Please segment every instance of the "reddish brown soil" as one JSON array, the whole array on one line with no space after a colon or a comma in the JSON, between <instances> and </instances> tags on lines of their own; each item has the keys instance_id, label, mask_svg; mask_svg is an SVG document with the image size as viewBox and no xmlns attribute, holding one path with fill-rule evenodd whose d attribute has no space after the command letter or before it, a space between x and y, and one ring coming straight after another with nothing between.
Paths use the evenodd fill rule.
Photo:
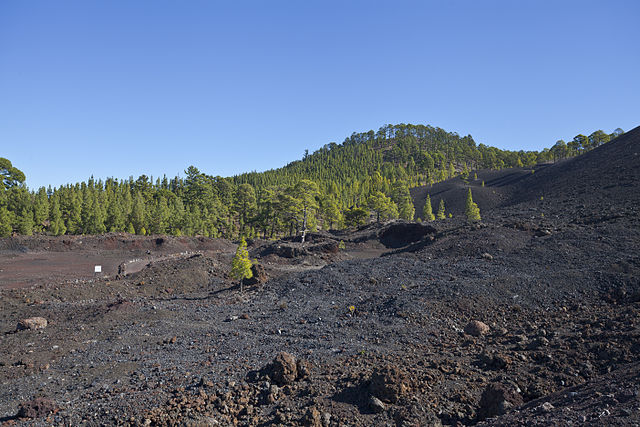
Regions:
<instances>
[{"instance_id":1,"label":"reddish brown soil","mask_svg":"<svg viewBox=\"0 0 640 427\"><path fill-rule=\"evenodd\" d=\"M113 278L120 273L130 274L139 271L150 263L176 258L184 258L196 253L214 256L218 253L229 252L234 245L222 240L214 240L199 238L179 238L167 236L148 238L121 233L115 233L97 237L87 236L66 236L58 238L44 236L28 237L18 237L0 240L0 287L18 288L46 284L58 284L109 278ZM101 265L101 273L95 274L96 265Z\"/></svg>"}]
</instances>

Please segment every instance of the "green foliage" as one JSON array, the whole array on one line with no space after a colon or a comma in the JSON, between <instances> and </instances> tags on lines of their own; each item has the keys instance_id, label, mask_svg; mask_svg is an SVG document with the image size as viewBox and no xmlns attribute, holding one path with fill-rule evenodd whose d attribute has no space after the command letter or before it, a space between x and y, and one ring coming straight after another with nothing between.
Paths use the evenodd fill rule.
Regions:
<instances>
[{"instance_id":1,"label":"green foliage","mask_svg":"<svg viewBox=\"0 0 640 427\"><path fill-rule=\"evenodd\" d=\"M25 207L21 212L18 218L18 231L20 234L29 236L33 234L34 223L33 218L33 212Z\"/></svg>"},{"instance_id":2,"label":"green foliage","mask_svg":"<svg viewBox=\"0 0 640 427\"><path fill-rule=\"evenodd\" d=\"M130 222L129 221L127 228L126 227L126 232L130 234L135 234L135 229L132 223Z\"/></svg>"},{"instance_id":3,"label":"green foliage","mask_svg":"<svg viewBox=\"0 0 640 427\"><path fill-rule=\"evenodd\" d=\"M428 193L427 196L425 204L423 210L423 216L426 221L431 221L435 220L435 217L433 213L430 196Z\"/></svg>"},{"instance_id":4,"label":"green foliage","mask_svg":"<svg viewBox=\"0 0 640 427\"><path fill-rule=\"evenodd\" d=\"M242 282L243 279L253 277L253 274L251 270L252 264L251 259L250 261L247 247L247 243L243 237L237 249L234 257L232 261L232 268L230 274L231 277Z\"/></svg>"},{"instance_id":5,"label":"green foliage","mask_svg":"<svg viewBox=\"0 0 640 427\"><path fill-rule=\"evenodd\" d=\"M399 217L410 220L416 215L409 189L422 185L430 185L460 174L463 179L479 169L499 169L521 165L532 168L537 162L561 159L593 149L622 134L621 128L610 134L598 130L587 136L579 134L568 144L560 140L551 148L540 152L506 151L476 143L470 135L462 136L432 126L399 124L382 126L379 130L353 134L341 144L331 143L297 161L280 168L260 173L252 172L228 178L206 175L193 166L186 169L184 178L153 178L145 175L120 181L116 179L94 180L31 192L24 186L25 175L4 158L0 158L0 234L42 232L53 234L89 234L124 231L141 234L195 235L232 238L261 235L265 238L274 238L312 230L339 228L364 224L369 218L368 207L378 220Z\"/></svg>"},{"instance_id":6,"label":"green foliage","mask_svg":"<svg viewBox=\"0 0 640 427\"><path fill-rule=\"evenodd\" d=\"M236 194L235 206L239 214L240 219L241 235L244 235L245 227L249 219L253 217L257 208L256 197L254 189L251 184L244 183L239 185Z\"/></svg>"},{"instance_id":7,"label":"green foliage","mask_svg":"<svg viewBox=\"0 0 640 427\"><path fill-rule=\"evenodd\" d=\"M436 218L440 220L445 219L446 219L445 206L445 204L444 199L441 199L439 205L438 211L436 215Z\"/></svg>"},{"instance_id":8,"label":"green foliage","mask_svg":"<svg viewBox=\"0 0 640 427\"><path fill-rule=\"evenodd\" d=\"M45 223L49 217L49 200L45 188L41 187L35 195L33 199L33 206L34 218L35 230L39 232L43 231L43 227Z\"/></svg>"},{"instance_id":9,"label":"green foliage","mask_svg":"<svg viewBox=\"0 0 640 427\"><path fill-rule=\"evenodd\" d=\"M49 217L50 219L49 232L56 236L65 234L66 230L66 227L62 218L62 214L60 210L60 205L58 197L52 197Z\"/></svg>"},{"instance_id":10,"label":"green foliage","mask_svg":"<svg viewBox=\"0 0 640 427\"><path fill-rule=\"evenodd\" d=\"M367 219L369 216L369 211L363 208L358 207L354 207L345 211L344 216L345 225L349 227L356 227L365 224Z\"/></svg>"},{"instance_id":11,"label":"green foliage","mask_svg":"<svg viewBox=\"0 0 640 427\"><path fill-rule=\"evenodd\" d=\"M19 185L25 181L25 176L23 172L13 166L11 162L8 159L0 157L0 187L6 188L10 188Z\"/></svg>"},{"instance_id":12,"label":"green foliage","mask_svg":"<svg viewBox=\"0 0 640 427\"><path fill-rule=\"evenodd\" d=\"M481 219L480 212L477 204L473 201L471 189L470 187L468 190L465 206L465 213L467 217L468 221L473 222L480 221Z\"/></svg>"},{"instance_id":13,"label":"green foliage","mask_svg":"<svg viewBox=\"0 0 640 427\"><path fill-rule=\"evenodd\" d=\"M414 219L415 210L412 197L410 195L409 189L405 182L400 181L396 181L393 185L392 192L392 198L394 202L398 208L398 214L400 218L410 221Z\"/></svg>"},{"instance_id":14,"label":"green foliage","mask_svg":"<svg viewBox=\"0 0 640 427\"><path fill-rule=\"evenodd\" d=\"M380 191L376 191L369 196L368 202L368 206L372 211L376 213L376 221L380 222L381 219L384 220L398 217L398 212L397 205L387 196Z\"/></svg>"},{"instance_id":15,"label":"green foliage","mask_svg":"<svg viewBox=\"0 0 640 427\"><path fill-rule=\"evenodd\" d=\"M5 206L0 206L0 237L6 237L11 235L13 228L11 225L11 217L10 213Z\"/></svg>"}]
</instances>

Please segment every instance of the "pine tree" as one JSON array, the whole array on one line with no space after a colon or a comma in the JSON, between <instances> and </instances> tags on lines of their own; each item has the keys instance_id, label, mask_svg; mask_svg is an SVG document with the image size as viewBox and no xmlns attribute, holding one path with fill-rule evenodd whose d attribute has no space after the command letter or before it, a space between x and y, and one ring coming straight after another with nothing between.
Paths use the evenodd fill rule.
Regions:
<instances>
[{"instance_id":1,"label":"pine tree","mask_svg":"<svg viewBox=\"0 0 640 427\"><path fill-rule=\"evenodd\" d=\"M400 218L410 221L414 219L415 210L411 196L408 187L405 183L401 181L397 181L393 186L392 197L393 202L397 205L398 212Z\"/></svg>"},{"instance_id":2,"label":"pine tree","mask_svg":"<svg viewBox=\"0 0 640 427\"><path fill-rule=\"evenodd\" d=\"M438 211L436 217L438 220L446 219L445 206L445 204L444 199L441 199L439 205Z\"/></svg>"},{"instance_id":3,"label":"pine tree","mask_svg":"<svg viewBox=\"0 0 640 427\"><path fill-rule=\"evenodd\" d=\"M430 196L428 193L427 196L425 204L423 210L423 216L426 221L431 221L435 220L435 217L433 213Z\"/></svg>"},{"instance_id":4,"label":"pine tree","mask_svg":"<svg viewBox=\"0 0 640 427\"><path fill-rule=\"evenodd\" d=\"M157 200L153 210L150 228L152 234L164 234L167 232L169 215L170 215L169 208L166 200L164 197L160 196L161 197Z\"/></svg>"},{"instance_id":5,"label":"pine tree","mask_svg":"<svg viewBox=\"0 0 640 427\"><path fill-rule=\"evenodd\" d=\"M305 243L305 239L308 225L309 216L315 214L315 211L318 207L317 198L320 196L318 187L316 183L309 180L304 179L299 181L293 188L294 197L297 199L299 205L299 209L302 215L302 243Z\"/></svg>"},{"instance_id":6,"label":"pine tree","mask_svg":"<svg viewBox=\"0 0 640 427\"><path fill-rule=\"evenodd\" d=\"M141 231L145 228L146 210L144 199L141 193L137 192L134 199L132 210L130 216L130 221L135 229L137 234L143 235L145 234Z\"/></svg>"},{"instance_id":7,"label":"pine tree","mask_svg":"<svg viewBox=\"0 0 640 427\"><path fill-rule=\"evenodd\" d=\"M357 207L352 208L348 209L344 212L344 217L345 225L349 227L356 227L362 225L366 223L369 216L369 211L363 208Z\"/></svg>"},{"instance_id":8,"label":"pine tree","mask_svg":"<svg viewBox=\"0 0 640 427\"><path fill-rule=\"evenodd\" d=\"M24 208L21 213L18 219L18 232L23 235L31 236L33 233L34 224L33 217L33 212L29 209Z\"/></svg>"},{"instance_id":9,"label":"pine tree","mask_svg":"<svg viewBox=\"0 0 640 427\"><path fill-rule=\"evenodd\" d=\"M466 201L465 208L465 213L467 217L468 221L473 222L481 220L479 208L478 208L477 204L473 202L471 188L469 188Z\"/></svg>"},{"instance_id":10,"label":"pine tree","mask_svg":"<svg viewBox=\"0 0 640 427\"><path fill-rule=\"evenodd\" d=\"M13 230L11 223L10 212L3 205L0 209L0 237L6 237L10 235Z\"/></svg>"},{"instance_id":11,"label":"pine tree","mask_svg":"<svg viewBox=\"0 0 640 427\"><path fill-rule=\"evenodd\" d=\"M60 209L60 204L57 196L53 196L51 202L49 218L50 216L50 223L49 230L52 234L57 236L65 234L66 230Z\"/></svg>"},{"instance_id":12,"label":"pine tree","mask_svg":"<svg viewBox=\"0 0 640 427\"><path fill-rule=\"evenodd\" d=\"M239 215L241 234L244 235L245 227L250 218L252 218L257 208L255 192L253 186L245 183L239 186L236 193L235 207Z\"/></svg>"},{"instance_id":13,"label":"pine tree","mask_svg":"<svg viewBox=\"0 0 640 427\"><path fill-rule=\"evenodd\" d=\"M36 194L34 198L33 204L34 216L35 229L39 232L43 231L43 226L48 218L49 210L49 202L45 187L41 187Z\"/></svg>"},{"instance_id":14,"label":"pine tree","mask_svg":"<svg viewBox=\"0 0 640 427\"><path fill-rule=\"evenodd\" d=\"M253 277L253 274L251 270L252 264L251 259L250 261L247 247L247 243L243 237L237 249L234 257L232 261L232 268L230 274L231 277L240 281L241 291L243 293L243 279Z\"/></svg>"},{"instance_id":15,"label":"pine tree","mask_svg":"<svg viewBox=\"0 0 640 427\"><path fill-rule=\"evenodd\" d=\"M123 200L114 193L110 197L107 203L107 212L105 225L109 232L122 231L125 229L125 206L123 206Z\"/></svg>"},{"instance_id":16,"label":"pine tree","mask_svg":"<svg viewBox=\"0 0 640 427\"><path fill-rule=\"evenodd\" d=\"M397 217L397 206L394 210L395 203L388 197L380 191L375 191L377 192L372 193L368 200L368 207L376 213L376 222L380 222L381 219L385 220L391 218ZM395 211L396 215L392 216Z\"/></svg>"}]
</instances>

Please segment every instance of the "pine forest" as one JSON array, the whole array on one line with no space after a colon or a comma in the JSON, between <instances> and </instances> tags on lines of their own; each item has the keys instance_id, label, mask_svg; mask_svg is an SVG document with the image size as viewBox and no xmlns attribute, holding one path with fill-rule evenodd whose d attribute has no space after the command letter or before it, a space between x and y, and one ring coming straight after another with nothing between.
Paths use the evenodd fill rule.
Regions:
<instances>
[{"instance_id":1,"label":"pine forest","mask_svg":"<svg viewBox=\"0 0 640 427\"><path fill-rule=\"evenodd\" d=\"M303 230L332 229L358 225L370 220L378 221L393 218L414 219L414 205L409 188L433 184L457 176L467 177L474 170L533 166L541 162L555 161L574 156L603 144L622 133L621 128L609 134L599 130L587 136L579 135L566 144L562 139L550 148L539 152L507 151L476 143L471 135L463 136L435 127L421 125L399 124L384 126L376 132L354 133L341 144L331 143L281 168L260 172L251 172L228 178L208 175L191 165L185 172L186 177L158 178L143 176L121 180L110 178L97 180L92 177L85 182L32 191L25 186L25 175L7 159L0 158L0 235L44 233L51 235L121 232L143 235L162 234L233 238L244 237L273 238L296 234Z\"/></svg>"}]
</instances>

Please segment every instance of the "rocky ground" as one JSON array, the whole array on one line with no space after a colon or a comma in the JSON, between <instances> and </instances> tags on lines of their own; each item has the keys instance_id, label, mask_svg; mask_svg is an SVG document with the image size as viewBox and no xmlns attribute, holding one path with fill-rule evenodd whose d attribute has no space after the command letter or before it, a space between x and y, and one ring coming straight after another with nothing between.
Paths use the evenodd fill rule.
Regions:
<instances>
[{"instance_id":1,"label":"rocky ground","mask_svg":"<svg viewBox=\"0 0 640 427\"><path fill-rule=\"evenodd\" d=\"M0 379L0 423L8 425L294 425L327 426L530 425L639 425L640 413L640 131L634 130L613 142L575 159L526 171L479 172L479 182L470 182L484 221L468 225L460 216L454 194L464 197L465 183L453 181L414 191L451 198L452 219L422 224L396 222L336 233L314 233L306 244L295 241L250 241L250 254L261 266L258 282L241 287L226 277L235 246L229 242L199 239L141 238L113 235L83 239L94 257L108 252L116 264L147 257L139 271L73 280L63 271L61 279L18 286L0 271ZM64 238L5 239L0 245L0 263L63 253L86 254L82 248L68 248Z\"/></svg>"}]
</instances>

